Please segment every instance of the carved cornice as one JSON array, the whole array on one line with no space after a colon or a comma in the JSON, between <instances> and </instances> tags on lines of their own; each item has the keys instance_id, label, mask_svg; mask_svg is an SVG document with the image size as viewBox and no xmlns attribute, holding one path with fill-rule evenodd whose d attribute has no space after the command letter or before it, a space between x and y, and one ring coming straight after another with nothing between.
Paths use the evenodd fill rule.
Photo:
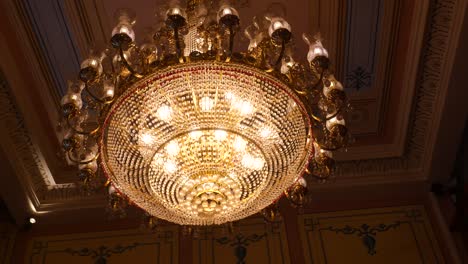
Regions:
<instances>
[{"instance_id":1,"label":"carved cornice","mask_svg":"<svg viewBox=\"0 0 468 264\"><path fill-rule=\"evenodd\" d=\"M393 173L416 173L423 180L427 178L425 171L432 155L431 150L434 143L434 136L438 129L435 125L439 123L437 119L443 109L443 96L448 88L447 81L450 75L453 58L446 54L457 45L459 32L453 32L454 17L457 10L457 0L434 0L429 3L428 18L424 35L420 66L416 86L416 91L413 101L413 110L410 116L407 137L403 155L398 157L340 162L337 169L337 183L342 179L351 178L355 179L369 176L386 175Z\"/></svg>"},{"instance_id":2,"label":"carved cornice","mask_svg":"<svg viewBox=\"0 0 468 264\"><path fill-rule=\"evenodd\" d=\"M11 163L15 170L20 181L25 188L28 195L36 210L36 211L56 205L72 200L83 199L92 199L96 202L95 197L86 197L74 183L66 184L56 184L40 151L37 147L25 125L22 115L17 106L8 84L2 72L0 72L0 121L2 140L0 142L2 149L7 153Z\"/></svg>"}]
</instances>

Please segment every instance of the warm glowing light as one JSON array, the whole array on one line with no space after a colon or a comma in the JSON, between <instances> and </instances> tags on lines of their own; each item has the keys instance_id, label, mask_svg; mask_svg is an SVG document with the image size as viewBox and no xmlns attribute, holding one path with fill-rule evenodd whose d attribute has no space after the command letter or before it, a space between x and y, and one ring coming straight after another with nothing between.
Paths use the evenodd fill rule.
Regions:
<instances>
[{"instance_id":1,"label":"warm glowing light","mask_svg":"<svg viewBox=\"0 0 468 264\"><path fill-rule=\"evenodd\" d=\"M246 142L242 137L238 136L236 136L234 140L233 145L234 149L239 152L244 152L246 148L247 144L247 140Z\"/></svg>"},{"instance_id":2,"label":"warm glowing light","mask_svg":"<svg viewBox=\"0 0 468 264\"><path fill-rule=\"evenodd\" d=\"M177 7L176 7L169 9L167 13L167 15L182 15L183 13L181 9Z\"/></svg>"},{"instance_id":3,"label":"warm glowing light","mask_svg":"<svg viewBox=\"0 0 468 264\"><path fill-rule=\"evenodd\" d=\"M227 5L223 5L220 9L218 13L218 20L219 22L221 18L230 15L239 16L237 10Z\"/></svg>"},{"instance_id":4,"label":"warm glowing light","mask_svg":"<svg viewBox=\"0 0 468 264\"><path fill-rule=\"evenodd\" d=\"M261 170L264 166L265 161L261 158L257 157L258 158L254 158L253 163L253 167L251 167L255 170Z\"/></svg>"},{"instance_id":5,"label":"warm glowing light","mask_svg":"<svg viewBox=\"0 0 468 264\"><path fill-rule=\"evenodd\" d=\"M195 130L197 131L191 131L189 134L190 138L194 140L198 140L203 134L203 132L201 131Z\"/></svg>"},{"instance_id":6,"label":"warm glowing light","mask_svg":"<svg viewBox=\"0 0 468 264\"><path fill-rule=\"evenodd\" d=\"M255 170L259 170L263 168L264 164L264 160L261 158L252 156L251 154L247 153L243 155L241 162L243 166L249 169Z\"/></svg>"},{"instance_id":7,"label":"warm glowing light","mask_svg":"<svg viewBox=\"0 0 468 264\"><path fill-rule=\"evenodd\" d=\"M319 47L315 47L313 50L314 54L317 56L322 55L324 54L323 49Z\"/></svg>"},{"instance_id":8,"label":"warm glowing light","mask_svg":"<svg viewBox=\"0 0 468 264\"><path fill-rule=\"evenodd\" d=\"M158 108L156 113L157 113L158 118L162 120L162 121L166 121L166 122L171 120L172 118L172 109L170 106L166 105L162 105L162 106Z\"/></svg>"},{"instance_id":9,"label":"warm glowing light","mask_svg":"<svg viewBox=\"0 0 468 264\"><path fill-rule=\"evenodd\" d=\"M140 137L141 142L145 145L148 146L152 145L152 143L153 143L155 139L154 136L148 133L143 133Z\"/></svg>"},{"instance_id":10,"label":"warm glowing light","mask_svg":"<svg viewBox=\"0 0 468 264\"><path fill-rule=\"evenodd\" d=\"M37 223L36 219L32 217L29 218L29 223L32 224L33 224Z\"/></svg>"},{"instance_id":11,"label":"warm glowing light","mask_svg":"<svg viewBox=\"0 0 468 264\"><path fill-rule=\"evenodd\" d=\"M91 59L89 64L94 67L97 67L98 65L98 61L96 59L92 59L92 61Z\"/></svg>"},{"instance_id":12,"label":"warm glowing light","mask_svg":"<svg viewBox=\"0 0 468 264\"><path fill-rule=\"evenodd\" d=\"M167 146L166 147L166 152L171 156L175 156L179 153L180 147L179 149L179 145L177 141L173 140L174 141L169 142Z\"/></svg>"},{"instance_id":13,"label":"warm glowing light","mask_svg":"<svg viewBox=\"0 0 468 264\"><path fill-rule=\"evenodd\" d=\"M113 36L117 34L125 34L130 37L132 41L135 41L135 33L131 25L126 22L123 22L118 25L113 29L112 34Z\"/></svg>"},{"instance_id":14,"label":"warm glowing light","mask_svg":"<svg viewBox=\"0 0 468 264\"><path fill-rule=\"evenodd\" d=\"M305 179L303 177L299 177L301 178L298 178L297 183L304 187L307 187L307 183Z\"/></svg>"},{"instance_id":15,"label":"warm glowing light","mask_svg":"<svg viewBox=\"0 0 468 264\"><path fill-rule=\"evenodd\" d=\"M329 131L334 125L338 124L345 125L345 123L344 119L339 119L336 117L334 117L326 121L326 126Z\"/></svg>"},{"instance_id":16,"label":"warm glowing light","mask_svg":"<svg viewBox=\"0 0 468 264\"><path fill-rule=\"evenodd\" d=\"M214 106L214 100L207 96L201 98L199 103L200 105L200 109L205 112L210 111L211 111Z\"/></svg>"},{"instance_id":17,"label":"warm glowing light","mask_svg":"<svg viewBox=\"0 0 468 264\"><path fill-rule=\"evenodd\" d=\"M164 163L164 171L169 174L171 174L177 171L177 163L173 160L169 160Z\"/></svg>"},{"instance_id":18,"label":"warm glowing light","mask_svg":"<svg viewBox=\"0 0 468 264\"><path fill-rule=\"evenodd\" d=\"M317 40L313 43L310 43L308 55L307 53L307 60L310 62L312 62L316 57L321 56L328 57L328 52L323 46L321 42L322 41Z\"/></svg>"},{"instance_id":19,"label":"warm glowing light","mask_svg":"<svg viewBox=\"0 0 468 264\"><path fill-rule=\"evenodd\" d=\"M235 99L235 95L230 91L227 91L225 94L225 98L228 100L233 100Z\"/></svg>"},{"instance_id":20,"label":"warm glowing light","mask_svg":"<svg viewBox=\"0 0 468 264\"><path fill-rule=\"evenodd\" d=\"M279 17L276 17L271 19L271 24L268 30L269 37L270 36L272 36L274 32L280 29L282 29L286 30L290 32L291 31L291 27L289 23L285 20L284 19Z\"/></svg>"},{"instance_id":21,"label":"warm glowing light","mask_svg":"<svg viewBox=\"0 0 468 264\"><path fill-rule=\"evenodd\" d=\"M294 61L290 61L286 63L284 63L282 64L280 70L282 74L287 74L290 70L295 64L295 62Z\"/></svg>"},{"instance_id":22,"label":"warm glowing light","mask_svg":"<svg viewBox=\"0 0 468 264\"><path fill-rule=\"evenodd\" d=\"M271 139L276 137L276 134L271 128L267 127L263 127L259 132L260 136L265 139Z\"/></svg>"},{"instance_id":23,"label":"warm glowing light","mask_svg":"<svg viewBox=\"0 0 468 264\"><path fill-rule=\"evenodd\" d=\"M232 13L232 12L231 8L223 8L222 11L222 15L220 16L231 15Z\"/></svg>"},{"instance_id":24,"label":"warm glowing light","mask_svg":"<svg viewBox=\"0 0 468 264\"><path fill-rule=\"evenodd\" d=\"M109 97L113 97L114 95L114 90L113 89L110 89L106 90L106 96Z\"/></svg>"},{"instance_id":25,"label":"warm glowing light","mask_svg":"<svg viewBox=\"0 0 468 264\"><path fill-rule=\"evenodd\" d=\"M216 139L220 141L225 140L227 136L227 132L225 130L221 130L217 129L219 130L215 130L214 135Z\"/></svg>"},{"instance_id":26,"label":"warm glowing light","mask_svg":"<svg viewBox=\"0 0 468 264\"><path fill-rule=\"evenodd\" d=\"M246 100L236 100L233 102L233 106L238 112L239 110L240 115L244 116L248 116L252 114L253 113L255 109L251 102L250 102Z\"/></svg>"}]
</instances>

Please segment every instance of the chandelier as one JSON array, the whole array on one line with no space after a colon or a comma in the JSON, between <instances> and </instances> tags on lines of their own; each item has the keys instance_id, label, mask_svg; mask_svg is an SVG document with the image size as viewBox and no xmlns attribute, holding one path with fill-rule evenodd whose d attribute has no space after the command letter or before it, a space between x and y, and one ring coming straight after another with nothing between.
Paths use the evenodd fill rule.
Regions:
<instances>
[{"instance_id":1,"label":"chandelier","mask_svg":"<svg viewBox=\"0 0 468 264\"><path fill-rule=\"evenodd\" d=\"M88 190L104 185L108 188L110 209L121 213L127 205L132 204L146 211L151 220L161 219L182 225L197 226L229 223L260 212L270 221L278 214L277 201L284 196L295 206L302 206L307 189L304 177L322 182L332 176L334 164L332 152L344 146L349 139L343 116L347 107L346 97L342 86L335 78L329 66L328 53L323 47L320 38L302 35L309 48L306 64L294 61L291 27L285 19L273 13L256 17L242 32L249 41L246 52L238 52L234 49L235 37L241 31L238 11L231 5L219 3L206 4L199 0L189 0L185 8L177 4L167 7L162 24L138 46L135 41L134 16L130 10L119 10L116 16L118 23L112 32L111 46L100 53L93 52L81 65L78 80L70 81L67 94L62 99L62 144L67 162L78 165L80 182Z\"/></svg>"}]
</instances>

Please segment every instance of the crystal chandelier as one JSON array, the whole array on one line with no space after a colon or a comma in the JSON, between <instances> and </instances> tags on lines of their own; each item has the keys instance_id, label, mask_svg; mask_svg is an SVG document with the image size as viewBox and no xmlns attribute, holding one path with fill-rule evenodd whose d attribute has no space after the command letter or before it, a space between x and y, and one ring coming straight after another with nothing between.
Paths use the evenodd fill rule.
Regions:
<instances>
[{"instance_id":1,"label":"crystal chandelier","mask_svg":"<svg viewBox=\"0 0 468 264\"><path fill-rule=\"evenodd\" d=\"M120 10L117 14L118 23L112 32L111 47L98 54L94 52L81 65L78 80L70 81L68 92L61 101L63 116L61 123L63 139L62 144L67 161L78 166L80 179L84 187L89 190L105 182L110 196L110 207L118 213L130 203L144 209L152 219L158 218L182 225L208 225L228 223L260 212L270 221L277 213L276 202L284 195L296 206L302 206L307 189L304 177L324 181L332 175L334 164L331 152L344 146L349 141L343 117L347 104L342 85L335 79L329 66L328 53L323 47L319 38L302 37L309 46L306 64L293 61L291 28L287 21L273 13L256 17L243 32L249 42L247 51L238 53L234 47L236 34L240 32L239 14L232 5L221 3L206 4L199 0L189 0L185 7L175 4L166 9L162 25L141 45L137 46L133 29L134 17L128 10Z\"/></svg>"}]
</instances>

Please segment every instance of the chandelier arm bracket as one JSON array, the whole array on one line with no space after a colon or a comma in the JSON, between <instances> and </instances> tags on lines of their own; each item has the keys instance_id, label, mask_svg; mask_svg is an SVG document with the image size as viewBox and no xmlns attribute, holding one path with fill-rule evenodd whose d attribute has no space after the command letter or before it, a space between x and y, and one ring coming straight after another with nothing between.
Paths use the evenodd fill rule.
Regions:
<instances>
[{"instance_id":1,"label":"chandelier arm bracket","mask_svg":"<svg viewBox=\"0 0 468 264\"><path fill-rule=\"evenodd\" d=\"M93 135L97 133L100 129L100 126L98 126L94 129L90 131L85 131L77 129L75 126L70 123L70 118L66 118L67 125L72 129L72 131L76 133L76 134L85 135Z\"/></svg>"},{"instance_id":2,"label":"chandelier arm bracket","mask_svg":"<svg viewBox=\"0 0 468 264\"><path fill-rule=\"evenodd\" d=\"M232 25L230 25L228 26L229 38L229 45L226 60L226 62L229 62L231 59L233 53L234 43L234 39L235 33Z\"/></svg>"},{"instance_id":3,"label":"chandelier arm bracket","mask_svg":"<svg viewBox=\"0 0 468 264\"><path fill-rule=\"evenodd\" d=\"M286 47L286 41L284 40L282 40L281 45L281 49L277 59L274 65L276 65L273 67L278 68L279 65L280 67L280 64L284 56Z\"/></svg>"},{"instance_id":4,"label":"chandelier arm bracket","mask_svg":"<svg viewBox=\"0 0 468 264\"><path fill-rule=\"evenodd\" d=\"M119 47L119 54L121 61L126 69L134 76L139 79L140 79L144 76L135 71L128 62L124 55L124 51L122 47Z\"/></svg>"},{"instance_id":5,"label":"chandelier arm bracket","mask_svg":"<svg viewBox=\"0 0 468 264\"><path fill-rule=\"evenodd\" d=\"M175 46L177 55L178 58L180 63L183 63L183 58L182 53L180 40L179 35L179 27L175 26L173 29L174 37Z\"/></svg>"},{"instance_id":6,"label":"chandelier arm bracket","mask_svg":"<svg viewBox=\"0 0 468 264\"><path fill-rule=\"evenodd\" d=\"M70 151L67 151L66 154L68 159L74 163L77 164L83 165L88 164L92 162L97 160L99 156L99 152L94 155L93 156L93 157L86 160L78 160L72 157L72 154L71 156Z\"/></svg>"},{"instance_id":7,"label":"chandelier arm bracket","mask_svg":"<svg viewBox=\"0 0 468 264\"><path fill-rule=\"evenodd\" d=\"M324 121L328 121L338 116L342 111L343 107L340 108L334 112L334 113L327 116Z\"/></svg>"},{"instance_id":8,"label":"chandelier arm bracket","mask_svg":"<svg viewBox=\"0 0 468 264\"><path fill-rule=\"evenodd\" d=\"M91 92L89 88L88 82L85 82L84 88L87 93L96 101L101 104L106 105L111 104L113 101L113 99L105 100L103 100L94 95L95 94Z\"/></svg>"}]
</instances>

